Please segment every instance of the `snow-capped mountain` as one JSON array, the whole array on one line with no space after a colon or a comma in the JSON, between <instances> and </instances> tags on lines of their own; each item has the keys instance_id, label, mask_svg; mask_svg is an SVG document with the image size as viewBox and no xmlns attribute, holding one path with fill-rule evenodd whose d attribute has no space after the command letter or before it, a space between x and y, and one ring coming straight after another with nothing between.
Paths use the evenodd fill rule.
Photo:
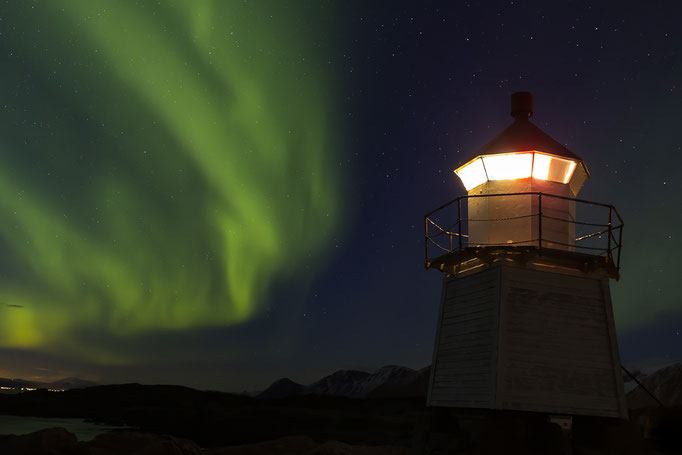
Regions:
<instances>
[{"instance_id":1,"label":"snow-capped mountain","mask_svg":"<svg viewBox=\"0 0 682 455\"><path fill-rule=\"evenodd\" d=\"M296 383L288 378L283 378L276 381L264 391L258 394L257 396L263 398L279 398L291 396L296 396L308 394L306 386Z\"/></svg>"},{"instance_id":2,"label":"snow-capped mountain","mask_svg":"<svg viewBox=\"0 0 682 455\"><path fill-rule=\"evenodd\" d=\"M258 396L265 398L274 398L301 395L317 395L340 396L353 398L397 396L424 396L426 392L426 385L428 381L428 369L416 370L400 366L389 365L372 372L367 372L355 370L339 370L307 386L296 383L288 379L279 379Z\"/></svg>"},{"instance_id":3,"label":"snow-capped mountain","mask_svg":"<svg viewBox=\"0 0 682 455\"><path fill-rule=\"evenodd\" d=\"M644 386L666 406L678 406L682 405L682 364L678 363L661 369L647 376L638 379ZM628 407L632 409L651 406L657 406L657 404L641 387L637 386L627 394Z\"/></svg>"},{"instance_id":4,"label":"snow-capped mountain","mask_svg":"<svg viewBox=\"0 0 682 455\"><path fill-rule=\"evenodd\" d=\"M307 393L315 395L323 395L344 396L354 398L365 396L365 385L370 373L356 370L339 370L330 375L323 378L307 387Z\"/></svg>"},{"instance_id":5,"label":"snow-capped mountain","mask_svg":"<svg viewBox=\"0 0 682 455\"><path fill-rule=\"evenodd\" d=\"M379 369L372 375L376 377L372 381L379 384L370 391L367 396L372 397L396 397L419 396L426 396L430 371L430 366L418 370L397 366L388 366Z\"/></svg>"},{"instance_id":6,"label":"snow-capped mountain","mask_svg":"<svg viewBox=\"0 0 682 455\"><path fill-rule=\"evenodd\" d=\"M339 370L309 385L299 384L287 378L278 380L257 396L263 398L279 398L292 396L311 395L339 396L353 398L403 397L416 396L425 396L427 391L430 367L417 370L400 366L388 365L371 372L352 370ZM630 371L666 406L682 406L682 364L678 363L662 368L647 375L637 368ZM655 406L656 402L628 376L623 376L628 406L632 409L648 406Z\"/></svg>"}]
</instances>

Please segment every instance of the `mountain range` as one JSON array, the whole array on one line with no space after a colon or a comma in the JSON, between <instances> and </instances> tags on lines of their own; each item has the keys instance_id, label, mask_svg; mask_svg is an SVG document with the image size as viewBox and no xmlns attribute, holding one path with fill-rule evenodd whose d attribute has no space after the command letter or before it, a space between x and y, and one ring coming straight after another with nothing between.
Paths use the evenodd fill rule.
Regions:
<instances>
[{"instance_id":1,"label":"mountain range","mask_svg":"<svg viewBox=\"0 0 682 455\"><path fill-rule=\"evenodd\" d=\"M427 392L430 366L417 370L401 366L389 365L372 372L353 370L339 370L309 385L299 384L288 378L279 379L264 391L255 396L262 398L280 398L307 395L339 396L351 398L360 398L425 396ZM678 363L660 369L648 375L638 370L633 372L635 377L666 406L682 406L682 364ZM628 376L623 375L628 407L632 409L658 405L647 393Z\"/></svg>"},{"instance_id":2,"label":"mountain range","mask_svg":"<svg viewBox=\"0 0 682 455\"><path fill-rule=\"evenodd\" d=\"M370 372L355 370L339 370L309 385L299 384L288 378L279 379L257 396L261 398L280 398L293 396L314 395L339 396L353 398L401 397L412 396L424 396L426 392L430 370L430 366L417 370L401 366L389 365Z\"/></svg>"},{"instance_id":3,"label":"mountain range","mask_svg":"<svg viewBox=\"0 0 682 455\"><path fill-rule=\"evenodd\" d=\"M430 366L417 370L402 366L388 365L371 372L356 370L339 370L309 385L298 384L287 377L277 380L264 391L246 394L262 398L280 398L309 395L328 396L336 396L352 398L414 397L426 396L430 371ZM676 363L646 374L638 370L632 370L633 375L666 406L682 406L682 363ZM92 381L71 377L48 383L18 379L0 378L0 387L8 387L14 389L29 388L67 390L72 389L81 389L98 385ZM632 409L658 405L649 395L628 376L624 375L624 382L628 407Z\"/></svg>"},{"instance_id":4,"label":"mountain range","mask_svg":"<svg viewBox=\"0 0 682 455\"><path fill-rule=\"evenodd\" d=\"M641 383L665 406L669 407L678 406L682 406L682 363L677 363L660 369L649 375L640 375L634 374ZM632 409L659 405L638 385L627 394L628 407Z\"/></svg>"}]
</instances>

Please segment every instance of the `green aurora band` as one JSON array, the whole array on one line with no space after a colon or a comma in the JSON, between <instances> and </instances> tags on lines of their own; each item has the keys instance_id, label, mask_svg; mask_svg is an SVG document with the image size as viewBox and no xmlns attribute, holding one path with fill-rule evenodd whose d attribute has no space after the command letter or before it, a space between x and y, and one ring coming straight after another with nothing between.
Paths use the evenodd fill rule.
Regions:
<instances>
[{"instance_id":1,"label":"green aurora band","mask_svg":"<svg viewBox=\"0 0 682 455\"><path fill-rule=\"evenodd\" d=\"M135 355L91 342L81 334L96 331L121 340L150 332L239 324L258 315L275 283L292 277L298 268L309 281L314 263L341 227L343 183L338 172L339 139L329 132L337 130L329 90L332 82L323 65L315 63L315 40L321 33L298 12L277 2L182 1L157 3L71 0L64 2L17 2L2 7L3 24L24 24L2 30L4 61L1 79L4 94L0 135L0 246L3 258L0 275L0 347L58 352L90 361L109 364L135 362Z\"/></svg>"}]
</instances>

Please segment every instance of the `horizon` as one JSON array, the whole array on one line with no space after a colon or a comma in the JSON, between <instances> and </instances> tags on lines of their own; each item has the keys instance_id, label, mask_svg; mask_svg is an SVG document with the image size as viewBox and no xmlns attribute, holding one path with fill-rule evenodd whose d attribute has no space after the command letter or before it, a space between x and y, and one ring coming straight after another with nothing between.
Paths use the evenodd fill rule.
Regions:
<instances>
[{"instance_id":1,"label":"horizon","mask_svg":"<svg viewBox=\"0 0 682 455\"><path fill-rule=\"evenodd\" d=\"M260 393L276 383L283 380L288 380L303 386L308 387L328 377L340 372L352 371L366 373L370 375L374 374L380 370L391 367L406 368L416 372L422 371L427 368L431 368L431 364L420 368L416 368L400 365L386 365L372 369L340 368L329 372L315 379L306 381L300 381L290 377L284 376L273 379L263 386L250 389L232 390L193 387L183 384L156 382L122 381L124 382L100 382L85 378L75 377L69 377L46 381L34 381L23 378L7 378L0 376L0 379L16 380L46 384L55 384L72 379L94 382L93 386L122 385L136 384L148 386L173 386L186 387L201 391L212 391L230 394L252 396L253 393ZM627 365L627 369L634 374L640 373L646 377L664 370L669 367L678 365L682 366L682 362L655 360L654 362L648 362L638 365ZM622 373L624 377L628 375Z\"/></svg>"}]
</instances>

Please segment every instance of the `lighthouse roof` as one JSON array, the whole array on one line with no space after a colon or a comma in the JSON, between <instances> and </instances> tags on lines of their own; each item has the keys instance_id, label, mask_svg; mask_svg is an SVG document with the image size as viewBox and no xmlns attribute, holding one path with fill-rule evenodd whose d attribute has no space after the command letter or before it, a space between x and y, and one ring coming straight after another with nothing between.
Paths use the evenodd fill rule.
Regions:
<instances>
[{"instance_id":1,"label":"lighthouse roof","mask_svg":"<svg viewBox=\"0 0 682 455\"><path fill-rule=\"evenodd\" d=\"M582 163L582 159L560 143L554 139L531 122L526 118L517 118L513 123L478 151L476 156L497 154L533 150L541 151L552 155L566 158L577 161Z\"/></svg>"},{"instance_id":2,"label":"lighthouse roof","mask_svg":"<svg viewBox=\"0 0 682 455\"><path fill-rule=\"evenodd\" d=\"M511 114L516 120L476 153L474 157L454 170L468 192L487 182L499 180L521 180L532 177L534 179L555 182L569 185L575 196L589 176L589 172L583 160L528 120L533 113L533 98L529 92L517 92L511 95Z\"/></svg>"}]
</instances>

